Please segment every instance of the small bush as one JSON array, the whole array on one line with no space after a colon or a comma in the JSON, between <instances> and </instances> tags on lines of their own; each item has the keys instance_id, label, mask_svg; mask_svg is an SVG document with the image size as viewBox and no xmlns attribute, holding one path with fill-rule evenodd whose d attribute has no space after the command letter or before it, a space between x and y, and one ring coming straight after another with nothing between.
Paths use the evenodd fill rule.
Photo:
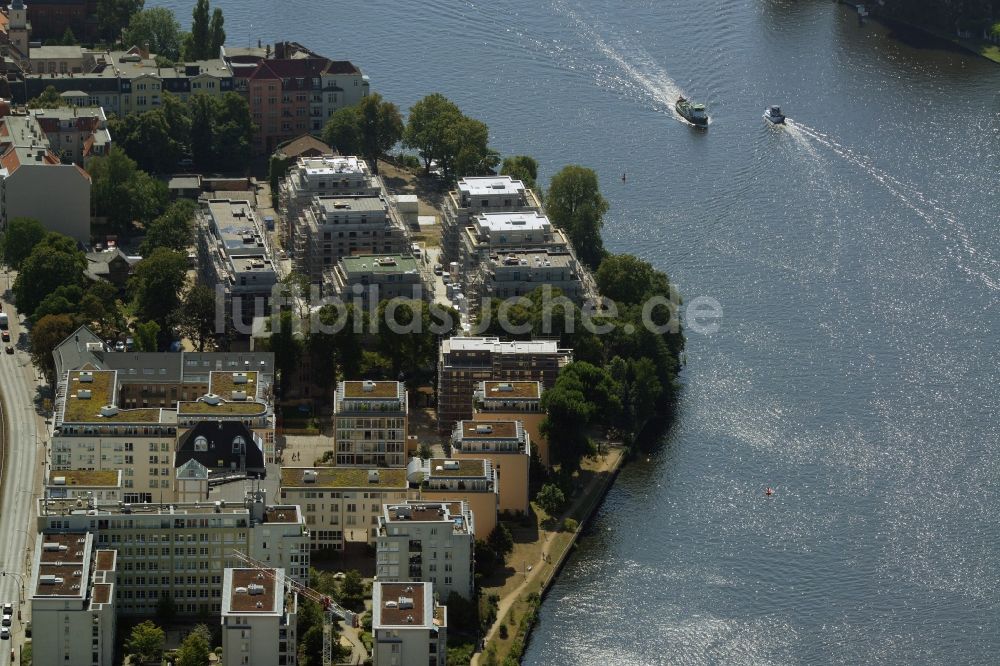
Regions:
<instances>
[{"instance_id":1,"label":"small bush","mask_svg":"<svg viewBox=\"0 0 1000 666\"><path fill-rule=\"evenodd\" d=\"M509 636L508 629L506 623L502 623L499 628L499 636L502 640L506 640Z\"/></svg>"},{"instance_id":2,"label":"small bush","mask_svg":"<svg viewBox=\"0 0 1000 666\"><path fill-rule=\"evenodd\" d=\"M578 527L578 521L572 518L565 518L562 525L562 530L566 532L575 532Z\"/></svg>"}]
</instances>

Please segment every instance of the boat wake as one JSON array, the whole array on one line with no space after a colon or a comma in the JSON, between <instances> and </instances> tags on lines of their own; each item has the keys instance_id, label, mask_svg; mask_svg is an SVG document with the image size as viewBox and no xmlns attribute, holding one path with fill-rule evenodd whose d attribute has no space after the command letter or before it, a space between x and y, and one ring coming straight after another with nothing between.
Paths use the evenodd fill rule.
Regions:
<instances>
[{"instance_id":1,"label":"boat wake","mask_svg":"<svg viewBox=\"0 0 1000 666\"><path fill-rule=\"evenodd\" d=\"M975 247L966 227L952 212L914 186L906 183L873 164L871 159L842 144L827 134L790 118L785 121L789 135L814 159L818 158L816 146L822 146L863 171L897 199L908 209L929 225L951 241L948 251L949 256L967 276L981 283L992 291L1000 291L1000 264L986 253Z\"/></svg>"},{"instance_id":2,"label":"boat wake","mask_svg":"<svg viewBox=\"0 0 1000 666\"><path fill-rule=\"evenodd\" d=\"M620 91L624 90L653 103L655 109L667 113L683 124L692 125L675 111L674 104L679 97L685 96L683 91L662 66L657 63L650 55L635 45L629 45L623 40L618 48L607 42L597 31L591 23L586 20L573 8L572 4L563 0L554 0L553 8L572 22L581 37L616 66L617 71L609 77L599 73L597 78L601 84Z\"/></svg>"}]
</instances>

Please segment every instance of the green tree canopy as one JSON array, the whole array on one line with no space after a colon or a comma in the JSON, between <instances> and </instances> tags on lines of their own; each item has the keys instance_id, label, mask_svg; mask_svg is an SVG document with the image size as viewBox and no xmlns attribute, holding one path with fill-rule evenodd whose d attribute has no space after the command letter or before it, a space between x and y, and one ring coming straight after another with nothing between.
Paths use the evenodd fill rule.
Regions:
<instances>
[{"instance_id":1,"label":"green tree canopy","mask_svg":"<svg viewBox=\"0 0 1000 666\"><path fill-rule=\"evenodd\" d=\"M192 287L184 297L182 306L177 314L178 321L181 335L189 339L199 351L204 351L206 344L213 340L218 332L216 328L216 301L214 291L206 285L198 284Z\"/></svg>"},{"instance_id":2,"label":"green tree canopy","mask_svg":"<svg viewBox=\"0 0 1000 666\"><path fill-rule=\"evenodd\" d=\"M126 45L135 46L142 48L147 44L150 52L167 58L171 60L177 60L180 56L180 26L171 10L163 7L156 7L142 10L132 15L123 34L123 40Z\"/></svg>"},{"instance_id":3,"label":"green tree canopy","mask_svg":"<svg viewBox=\"0 0 1000 666\"><path fill-rule=\"evenodd\" d=\"M186 636L178 651L176 666L209 666L209 662L211 647L211 633L205 625L199 624Z\"/></svg>"},{"instance_id":4,"label":"green tree canopy","mask_svg":"<svg viewBox=\"0 0 1000 666\"><path fill-rule=\"evenodd\" d=\"M218 7L214 9L211 19L209 31L209 48L210 58L219 58L220 50L225 43L226 35L224 28L224 18L222 9Z\"/></svg>"},{"instance_id":5,"label":"green tree canopy","mask_svg":"<svg viewBox=\"0 0 1000 666\"><path fill-rule=\"evenodd\" d=\"M535 500L536 504L541 508L550 516L558 516L561 512L565 505L566 499L564 494L557 484L548 483L543 485L537 494Z\"/></svg>"},{"instance_id":6,"label":"green tree canopy","mask_svg":"<svg viewBox=\"0 0 1000 666\"><path fill-rule=\"evenodd\" d=\"M165 632L151 621L147 620L133 627L126 644L126 650L143 661L158 662L162 657L165 645Z\"/></svg>"},{"instance_id":7,"label":"green tree canopy","mask_svg":"<svg viewBox=\"0 0 1000 666\"><path fill-rule=\"evenodd\" d=\"M134 324L135 342L137 351L144 352L154 352L158 351L158 338L160 331L160 327L158 323L154 321L149 321L144 323L138 322Z\"/></svg>"},{"instance_id":8,"label":"green tree canopy","mask_svg":"<svg viewBox=\"0 0 1000 666\"><path fill-rule=\"evenodd\" d=\"M582 457L590 453L591 447L589 436L590 429L599 426L609 426L616 423L621 410L620 387L607 369L578 360L562 369L554 386L543 393L542 406L547 414L541 425L542 432L547 437L554 459L562 465L564 471L572 471L578 468Z\"/></svg>"},{"instance_id":9,"label":"green tree canopy","mask_svg":"<svg viewBox=\"0 0 1000 666\"><path fill-rule=\"evenodd\" d=\"M31 253L34 248L48 233L39 221L32 218L18 217L10 220L6 230L0 238L0 256L5 264L13 269L18 270L23 262Z\"/></svg>"},{"instance_id":10,"label":"green tree canopy","mask_svg":"<svg viewBox=\"0 0 1000 666\"><path fill-rule=\"evenodd\" d=\"M198 94L191 97L189 104L191 123L190 136L192 156L196 166L203 171L245 171L250 158L253 126L247 101L237 93L227 92L220 97Z\"/></svg>"},{"instance_id":11,"label":"green tree canopy","mask_svg":"<svg viewBox=\"0 0 1000 666\"><path fill-rule=\"evenodd\" d=\"M49 85L45 89L41 95L28 101L27 106L29 109L50 108L59 108L67 105L66 103L54 86Z\"/></svg>"},{"instance_id":12,"label":"green tree canopy","mask_svg":"<svg viewBox=\"0 0 1000 666\"><path fill-rule=\"evenodd\" d=\"M60 41L61 45L66 46L74 46L78 43L74 33L71 28L67 26Z\"/></svg>"},{"instance_id":13,"label":"green tree canopy","mask_svg":"<svg viewBox=\"0 0 1000 666\"><path fill-rule=\"evenodd\" d=\"M106 156L91 158L86 165L92 181L92 196L97 215L105 217L113 228L124 233L130 230L135 220L145 223L152 220L165 209L168 197L166 185L140 170L135 161L119 148L113 146Z\"/></svg>"},{"instance_id":14,"label":"green tree canopy","mask_svg":"<svg viewBox=\"0 0 1000 666\"><path fill-rule=\"evenodd\" d=\"M403 375L410 382L421 377L423 373L432 372L437 358L437 349L439 334L435 332L437 326L451 324L441 335L450 335L456 330L460 320L458 314L453 310L431 305L423 300L396 299L392 301L381 301L377 311L379 326L377 337L377 351L390 361L392 377Z\"/></svg>"},{"instance_id":15,"label":"green tree canopy","mask_svg":"<svg viewBox=\"0 0 1000 666\"><path fill-rule=\"evenodd\" d=\"M360 155L364 152L361 134L361 115L357 106L340 108L332 114L323 131L323 142L335 147L342 155Z\"/></svg>"},{"instance_id":16,"label":"green tree canopy","mask_svg":"<svg viewBox=\"0 0 1000 666\"><path fill-rule=\"evenodd\" d=\"M45 297L62 286L81 285L86 261L83 253L77 249L76 244L73 240L60 234L49 233L33 248L30 254L23 262L14 284L13 290L19 309L30 317Z\"/></svg>"},{"instance_id":17,"label":"green tree canopy","mask_svg":"<svg viewBox=\"0 0 1000 666\"><path fill-rule=\"evenodd\" d=\"M52 353L56 346L68 337L76 329L76 325L72 317L68 314L55 314L45 316L38 320L33 327L30 336L30 354L33 362L42 372L51 385L55 382L55 368Z\"/></svg>"},{"instance_id":18,"label":"green tree canopy","mask_svg":"<svg viewBox=\"0 0 1000 666\"><path fill-rule=\"evenodd\" d=\"M529 189L534 189L537 187L538 167L538 162L532 157L525 155L518 155L505 158L501 166L500 175L507 175L517 180L521 180Z\"/></svg>"},{"instance_id":19,"label":"green tree canopy","mask_svg":"<svg viewBox=\"0 0 1000 666\"><path fill-rule=\"evenodd\" d=\"M513 551L514 543L513 537L508 527L503 523L498 523L489 536L488 543L493 550L501 556L505 556L509 554Z\"/></svg>"},{"instance_id":20,"label":"green tree canopy","mask_svg":"<svg viewBox=\"0 0 1000 666\"><path fill-rule=\"evenodd\" d=\"M78 283L69 285L62 285L52 292L46 295L32 313L32 320L36 322L43 317L49 315L67 314L73 316L77 314L84 292L82 288Z\"/></svg>"},{"instance_id":21,"label":"green tree canopy","mask_svg":"<svg viewBox=\"0 0 1000 666\"><path fill-rule=\"evenodd\" d=\"M403 136L404 144L418 151L425 164L425 170L429 170L432 161L443 162L445 155L451 148L449 144L449 134L451 126L458 123L464 116L455 104L439 93L433 93L421 99L411 107Z\"/></svg>"},{"instance_id":22,"label":"green tree canopy","mask_svg":"<svg viewBox=\"0 0 1000 666\"><path fill-rule=\"evenodd\" d=\"M185 251L193 239L193 225L197 207L195 203L186 199L180 199L170 204L167 210L150 224L146 231L146 236L140 247L140 253L144 256L148 256L158 248L165 248L176 251Z\"/></svg>"},{"instance_id":23,"label":"green tree canopy","mask_svg":"<svg viewBox=\"0 0 1000 666\"><path fill-rule=\"evenodd\" d=\"M333 145L343 154L355 154L364 157L372 167L374 172L378 173L378 159L402 138L404 129L402 117L396 105L383 99L379 94L374 93L365 97L357 106L341 109L334 113L324 129L323 138L326 143Z\"/></svg>"},{"instance_id":24,"label":"green tree canopy","mask_svg":"<svg viewBox=\"0 0 1000 666\"><path fill-rule=\"evenodd\" d=\"M131 17L143 8L144 0L96 0L96 12L99 31L102 37L111 43L117 44L123 29L130 23Z\"/></svg>"},{"instance_id":25,"label":"green tree canopy","mask_svg":"<svg viewBox=\"0 0 1000 666\"><path fill-rule=\"evenodd\" d=\"M186 60L203 60L211 57L211 41L210 10L208 0L197 0L192 12L192 25L189 44L184 56Z\"/></svg>"},{"instance_id":26,"label":"green tree canopy","mask_svg":"<svg viewBox=\"0 0 1000 666\"><path fill-rule=\"evenodd\" d=\"M649 263L629 254L607 255L596 270L595 277L600 293L620 305L640 305L647 299L656 295L669 295L670 291L669 281L666 274L655 270Z\"/></svg>"},{"instance_id":27,"label":"green tree canopy","mask_svg":"<svg viewBox=\"0 0 1000 666\"><path fill-rule=\"evenodd\" d=\"M128 285L134 304L136 316L141 320L156 322L160 328L160 333L165 336L169 331L173 315L180 304L180 297L186 281L187 258L184 254L164 248L158 248L136 265Z\"/></svg>"},{"instance_id":28,"label":"green tree canopy","mask_svg":"<svg viewBox=\"0 0 1000 666\"><path fill-rule=\"evenodd\" d=\"M546 195L546 211L551 222L564 231L572 243L581 262L593 269L597 268L606 254L601 236L604 215L608 209L608 204L601 194L596 173L592 170L581 166L570 165L565 167L553 177Z\"/></svg>"}]
</instances>

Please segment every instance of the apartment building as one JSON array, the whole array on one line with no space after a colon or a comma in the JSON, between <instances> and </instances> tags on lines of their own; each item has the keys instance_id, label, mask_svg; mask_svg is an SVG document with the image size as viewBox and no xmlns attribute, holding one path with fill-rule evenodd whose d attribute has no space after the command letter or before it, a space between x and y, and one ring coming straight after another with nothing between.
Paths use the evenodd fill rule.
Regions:
<instances>
[{"instance_id":1,"label":"apartment building","mask_svg":"<svg viewBox=\"0 0 1000 666\"><path fill-rule=\"evenodd\" d=\"M558 289L562 296L579 305L585 301L587 296L580 267L575 257L565 248L558 249L514 251L486 258L479 266L479 272L468 280L467 295L475 304L489 298L504 299L526 296L540 287L547 286L554 290Z\"/></svg>"},{"instance_id":2,"label":"apartment building","mask_svg":"<svg viewBox=\"0 0 1000 666\"><path fill-rule=\"evenodd\" d=\"M411 479L420 479L420 500L428 502L449 502L462 501L466 503L473 514L477 538L486 540L497 525L497 514L499 506L499 486L495 469L489 459L481 458L446 459L438 458L423 460L414 458L410 463L409 474Z\"/></svg>"},{"instance_id":3,"label":"apartment building","mask_svg":"<svg viewBox=\"0 0 1000 666\"><path fill-rule=\"evenodd\" d=\"M531 443L531 451L546 466L550 465L547 439L541 432L540 426L546 415L541 405L542 384L537 381L482 381L475 391L473 421L515 420L521 423Z\"/></svg>"},{"instance_id":4,"label":"apartment building","mask_svg":"<svg viewBox=\"0 0 1000 666\"><path fill-rule=\"evenodd\" d=\"M123 470L88 470L72 469L59 471L49 471L45 485L44 496L53 499L72 499L79 500L83 503L102 502L118 502L123 501Z\"/></svg>"},{"instance_id":5,"label":"apartment building","mask_svg":"<svg viewBox=\"0 0 1000 666\"><path fill-rule=\"evenodd\" d=\"M360 255L341 258L334 269L325 276L323 285L330 285L332 294L345 303L360 305L362 310L375 311L380 301L398 298L421 300L429 300L431 293L424 283L418 262L414 257L408 254L387 255Z\"/></svg>"},{"instance_id":6,"label":"apartment building","mask_svg":"<svg viewBox=\"0 0 1000 666\"><path fill-rule=\"evenodd\" d=\"M37 534L31 573L30 604L33 635L32 650L33 664L72 664L76 666L113 666L116 634L116 577L117 559L115 550L96 549L93 534L86 531Z\"/></svg>"},{"instance_id":7,"label":"apartment building","mask_svg":"<svg viewBox=\"0 0 1000 666\"><path fill-rule=\"evenodd\" d=\"M49 231L61 233L81 243L88 243L90 239L90 208L91 180L86 171L74 164L64 164L51 149L45 132L34 116L7 116L0 119L0 209L0 226L5 229L10 220L19 217L35 218Z\"/></svg>"},{"instance_id":8,"label":"apartment building","mask_svg":"<svg viewBox=\"0 0 1000 666\"><path fill-rule=\"evenodd\" d=\"M404 503L385 505L379 521L376 542L376 579L385 582L428 582L433 584L441 599L447 599L452 591L469 600L473 599L475 534L472 512L464 502L431 502L410 500Z\"/></svg>"},{"instance_id":9,"label":"apartment building","mask_svg":"<svg viewBox=\"0 0 1000 666\"><path fill-rule=\"evenodd\" d=\"M378 522L384 504L404 502L410 494L406 468L366 469L351 467L285 467L281 469L281 500L300 507L309 533L309 547L313 550L343 550L346 544L373 543L378 533Z\"/></svg>"},{"instance_id":10,"label":"apartment building","mask_svg":"<svg viewBox=\"0 0 1000 666\"><path fill-rule=\"evenodd\" d=\"M499 488L498 508L500 512L527 513L529 509L529 479L530 457L532 449L530 437L522 423L516 420L477 421L467 420L457 422L451 438L451 458L459 460L471 458L489 460L496 471Z\"/></svg>"},{"instance_id":11,"label":"apartment building","mask_svg":"<svg viewBox=\"0 0 1000 666\"><path fill-rule=\"evenodd\" d=\"M117 551L118 569L115 600L118 612L129 615L153 615L162 594L169 596L179 614L186 616L221 612L224 569L240 565L233 551L240 551L268 566L284 569L290 577L302 583L308 583L310 561L307 530L299 507L292 505L267 505L264 492L248 495L245 503L234 505L221 502L131 505L96 504L94 508L78 508L72 500L38 500L38 529L47 535L86 531L92 533L97 546Z\"/></svg>"},{"instance_id":12,"label":"apartment building","mask_svg":"<svg viewBox=\"0 0 1000 666\"><path fill-rule=\"evenodd\" d=\"M198 240L199 264L203 281L222 296L227 326L236 323L236 332L252 331L253 319L270 315L272 292L278 281L268 234L254 207L248 201L225 199L210 199L204 203L198 219Z\"/></svg>"},{"instance_id":13,"label":"apartment building","mask_svg":"<svg viewBox=\"0 0 1000 666\"><path fill-rule=\"evenodd\" d=\"M296 621L298 600L295 591L286 590L284 569L225 568L224 572L221 615L222 635L222 666L244 666L252 664L295 665L297 659Z\"/></svg>"},{"instance_id":14,"label":"apartment building","mask_svg":"<svg viewBox=\"0 0 1000 666\"><path fill-rule=\"evenodd\" d=\"M460 261L459 244L463 231L469 224L472 216L486 212L513 212L542 211L542 205L536 194L525 186L523 182L507 176L485 176L481 177L466 177L458 181L455 189L449 192L444 201L443 214L441 225L442 234L441 247L445 262Z\"/></svg>"},{"instance_id":15,"label":"apartment building","mask_svg":"<svg viewBox=\"0 0 1000 666\"><path fill-rule=\"evenodd\" d=\"M11 90L15 103L22 104L39 95L50 86L54 87L69 104L80 106L102 106L106 112L121 116L152 110L162 105L164 93L172 93L185 102L194 93L215 96L234 91L233 71L226 61L218 59L180 63L171 67L162 67L156 64L156 56L136 46L124 51L91 52L92 63L88 62L83 72L36 72L25 74L20 85L12 85Z\"/></svg>"},{"instance_id":16,"label":"apartment building","mask_svg":"<svg viewBox=\"0 0 1000 666\"><path fill-rule=\"evenodd\" d=\"M408 234L384 195L375 197L341 196L314 196L310 206L295 220L290 220L293 252L296 268L316 283L321 282L324 272L331 270L342 257L362 254L383 256L403 253L409 249Z\"/></svg>"},{"instance_id":17,"label":"apartment building","mask_svg":"<svg viewBox=\"0 0 1000 666\"><path fill-rule=\"evenodd\" d=\"M460 230L458 247L459 263L466 281L477 274L481 265L492 257L497 257L511 253L532 250L568 252L570 245L564 233L553 226L545 215L533 210L522 212L501 212L481 213L471 217L468 225Z\"/></svg>"},{"instance_id":18,"label":"apartment building","mask_svg":"<svg viewBox=\"0 0 1000 666\"><path fill-rule=\"evenodd\" d=\"M279 210L284 220L289 221L286 230L290 232L292 223L309 207L316 196L343 196L376 197L385 194L381 179L373 174L365 161L355 156L339 156L328 154L316 157L299 157L279 185ZM286 244L291 246L291 236L287 235Z\"/></svg>"},{"instance_id":19,"label":"apartment building","mask_svg":"<svg viewBox=\"0 0 1000 666\"><path fill-rule=\"evenodd\" d=\"M373 662L375 666L402 666L419 665L444 666L447 662L447 608L435 600L433 584L428 582L410 582L402 583L374 581L372 591L372 608Z\"/></svg>"},{"instance_id":20,"label":"apartment building","mask_svg":"<svg viewBox=\"0 0 1000 666\"><path fill-rule=\"evenodd\" d=\"M406 447L408 423L408 393L402 381L343 381L338 383L334 401L334 415L336 462L338 466L386 467L404 467L406 463Z\"/></svg>"},{"instance_id":21,"label":"apartment building","mask_svg":"<svg viewBox=\"0 0 1000 666\"><path fill-rule=\"evenodd\" d=\"M438 364L438 396L437 408L438 426L440 434L450 434L456 421L472 418L475 389L484 381L514 382L529 381L539 382L544 389L553 386L560 370L572 360L572 350L560 348L556 340L543 340L504 342L495 337L454 337L441 341Z\"/></svg>"},{"instance_id":22,"label":"apartment building","mask_svg":"<svg viewBox=\"0 0 1000 666\"><path fill-rule=\"evenodd\" d=\"M50 38L62 39L68 27L78 40L90 41L97 37L98 22L97 17L97 0L32 0L28 3L17 0L10 5L23 5L27 11L27 18L30 22L32 39L41 41Z\"/></svg>"},{"instance_id":23,"label":"apartment building","mask_svg":"<svg viewBox=\"0 0 1000 666\"><path fill-rule=\"evenodd\" d=\"M279 41L274 48L273 57L260 59L250 67L236 65L237 87L246 95L253 120L258 129L254 137L254 149L259 154L269 154L280 144L307 132L319 134L335 111L358 104L369 92L369 79L350 61L334 61L311 52L298 45Z\"/></svg>"}]
</instances>

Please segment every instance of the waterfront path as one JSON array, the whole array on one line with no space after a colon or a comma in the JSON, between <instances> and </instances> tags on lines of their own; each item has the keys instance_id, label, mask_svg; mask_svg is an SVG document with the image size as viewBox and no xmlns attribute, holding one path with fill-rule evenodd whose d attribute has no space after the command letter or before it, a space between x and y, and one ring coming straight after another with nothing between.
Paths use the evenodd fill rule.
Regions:
<instances>
[{"instance_id":1,"label":"waterfront path","mask_svg":"<svg viewBox=\"0 0 1000 666\"><path fill-rule=\"evenodd\" d=\"M587 483L561 515L550 524L540 520L539 529L540 542L532 544L516 544L514 552L508 557L508 562L520 568L506 582L502 588L486 588L483 594L500 593L496 620L484 637L483 644L486 649L501 642L498 635L500 625L506 623L509 633L508 642L517 635L520 612L513 622L509 621L510 613L519 603L523 604L530 593L544 594L578 539L586 522L598 507L609 485L614 479L626 455L626 449L619 447L611 447L596 460ZM564 518L574 518L579 524L575 532L560 531ZM528 549L523 546L529 546L537 552L530 561L524 558ZM475 654L469 663L473 666L479 664L483 653ZM522 578L521 582L511 589L512 579ZM498 661L503 661L504 652L498 650ZM546 524L551 529L543 529L542 524Z\"/></svg>"}]
</instances>

